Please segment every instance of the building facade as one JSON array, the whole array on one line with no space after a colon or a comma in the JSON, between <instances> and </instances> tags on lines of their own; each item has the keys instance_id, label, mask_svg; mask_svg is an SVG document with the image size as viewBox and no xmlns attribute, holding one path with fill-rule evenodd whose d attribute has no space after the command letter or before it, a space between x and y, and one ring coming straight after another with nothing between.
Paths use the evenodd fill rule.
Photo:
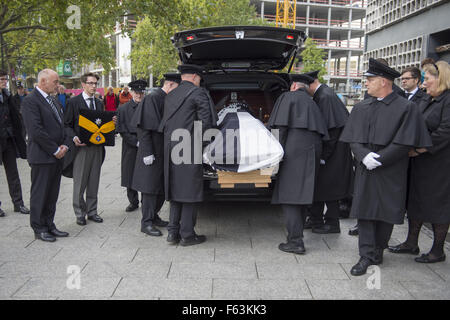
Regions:
<instances>
[{"instance_id":1,"label":"building facade","mask_svg":"<svg viewBox=\"0 0 450 320\"><path fill-rule=\"evenodd\" d=\"M367 0L362 1L354 0L296 0L296 20L295 27L306 32L307 36L315 40L317 45L325 50L327 55L327 74L324 78L336 91L351 96L359 94L361 87L362 66L364 50L364 41L366 8ZM252 0L251 3L256 6L259 16L264 19L275 22L277 0ZM297 66L297 71L301 71L302 66Z\"/></svg>"},{"instance_id":2,"label":"building facade","mask_svg":"<svg viewBox=\"0 0 450 320\"><path fill-rule=\"evenodd\" d=\"M413 66L420 67L420 63L423 59L428 57L438 60L450 61L450 1L446 0L369 0L367 5L366 28L366 51L364 57L364 68L368 67L368 58L383 58L387 60L390 66L400 71L406 67Z\"/></svg>"}]
</instances>

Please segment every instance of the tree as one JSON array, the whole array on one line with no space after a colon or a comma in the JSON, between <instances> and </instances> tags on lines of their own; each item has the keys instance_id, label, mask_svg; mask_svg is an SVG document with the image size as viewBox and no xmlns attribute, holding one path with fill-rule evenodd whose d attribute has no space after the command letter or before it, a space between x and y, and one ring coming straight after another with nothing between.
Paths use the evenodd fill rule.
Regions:
<instances>
[{"instance_id":1,"label":"tree","mask_svg":"<svg viewBox=\"0 0 450 320\"><path fill-rule=\"evenodd\" d=\"M112 49L106 35L114 33L117 22L123 21L125 16L146 14L154 20L170 21L175 1L171 0L107 0L53 0L0 0L0 29L1 61L2 67L10 71L14 68L18 72L34 73L44 68L54 68L61 59L68 60L79 66L93 62L101 65L107 73L115 64L115 54ZM126 33L131 31L126 25L121 28Z\"/></svg>"},{"instance_id":2,"label":"tree","mask_svg":"<svg viewBox=\"0 0 450 320\"><path fill-rule=\"evenodd\" d=\"M302 70L304 73L319 70L318 78L320 82L325 82L322 76L327 73L325 66L325 60L326 52L322 49L317 47L313 40L311 38L307 38L305 42L305 46L304 50L300 54L302 58L303 68Z\"/></svg>"},{"instance_id":3,"label":"tree","mask_svg":"<svg viewBox=\"0 0 450 320\"><path fill-rule=\"evenodd\" d=\"M178 55L170 39L175 33L185 30L214 26L229 25L265 25L269 24L256 17L256 9L246 0L179 0L174 1L176 8L172 8L172 14L169 21L162 21L157 19L153 16L146 15L138 24L135 32L133 36L133 49L130 56L132 63L132 74L138 77L147 77L149 73L150 69L156 79L161 79L164 73L176 69L178 62Z\"/></svg>"}]
</instances>

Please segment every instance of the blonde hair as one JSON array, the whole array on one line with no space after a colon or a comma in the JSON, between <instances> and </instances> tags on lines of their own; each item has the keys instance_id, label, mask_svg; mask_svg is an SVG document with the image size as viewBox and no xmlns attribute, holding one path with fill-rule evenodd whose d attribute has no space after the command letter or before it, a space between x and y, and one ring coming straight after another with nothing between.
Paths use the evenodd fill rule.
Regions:
<instances>
[{"instance_id":1,"label":"blonde hair","mask_svg":"<svg viewBox=\"0 0 450 320\"><path fill-rule=\"evenodd\" d=\"M440 60L442 61L439 61L434 64L426 64L423 68L425 72L427 72L438 79L438 88L437 90L439 95L450 88L450 67L448 63L444 61Z\"/></svg>"}]
</instances>

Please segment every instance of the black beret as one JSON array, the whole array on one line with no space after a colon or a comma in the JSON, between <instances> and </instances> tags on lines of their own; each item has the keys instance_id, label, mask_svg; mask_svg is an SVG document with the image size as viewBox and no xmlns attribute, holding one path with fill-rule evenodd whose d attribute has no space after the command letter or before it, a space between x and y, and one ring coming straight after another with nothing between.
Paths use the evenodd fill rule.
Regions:
<instances>
[{"instance_id":1,"label":"black beret","mask_svg":"<svg viewBox=\"0 0 450 320\"><path fill-rule=\"evenodd\" d=\"M202 76L204 70L203 67L196 65L188 64L178 65L178 70L179 70L181 74L197 74L201 76Z\"/></svg>"},{"instance_id":2,"label":"black beret","mask_svg":"<svg viewBox=\"0 0 450 320\"><path fill-rule=\"evenodd\" d=\"M128 82L128 86L130 87L130 89L136 92L141 92L145 91L145 90L148 85L147 81L143 80L135 80L137 81L133 81L129 83Z\"/></svg>"},{"instance_id":3,"label":"black beret","mask_svg":"<svg viewBox=\"0 0 450 320\"><path fill-rule=\"evenodd\" d=\"M165 75L164 73L164 78L166 81L170 81L178 83L182 82L181 81L181 74L179 73L166 73Z\"/></svg>"},{"instance_id":4,"label":"black beret","mask_svg":"<svg viewBox=\"0 0 450 320\"><path fill-rule=\"evenodd\" d=\"M394 80L395 78L400 77L401 74L395 70L374 59L375 58L370 58L369 61L369 68L364 74L364 76L369 77L380 76L386 78L390 80Z\"/></svg>"},{"instance_id":5,"label":"black beret","mask_svg":"<svg viewBox=\"0 0 450 320\"><path fill-rule=\"evenodd\" d=\"M291 82L299 82L304 83L308 85L315 81L314 80L314 79L308 75L306 74L291 74L289 75Z\"/></svg>"},{"instance_id":6,"label":"black beret","mask_svg":"<svg viewBox=\"0 0 450 320\"><path fill-rule=\"evenodd\" d=\"M314 79L318 79L318 76L319 70L315 70L317 71L313 71L306 73L305 74Z\"/></svg>"}]
</instances>

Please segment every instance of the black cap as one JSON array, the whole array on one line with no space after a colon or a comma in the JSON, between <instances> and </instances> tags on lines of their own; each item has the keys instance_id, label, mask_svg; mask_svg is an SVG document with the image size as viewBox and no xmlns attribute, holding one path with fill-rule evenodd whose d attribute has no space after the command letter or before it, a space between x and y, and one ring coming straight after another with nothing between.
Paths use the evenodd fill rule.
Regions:
<instances>
[{"instance_id":1,"label":"black cap","mask_svg":"<svg viewBox=\"0 0 450 320\"><path fill-rule=\"evenodd\" d=\"M135 80L137 81L133 81L129 83L128 82L128 87L130 87L130 89L138 93L140 92L144 92L148 84L145 80Z\"/></svg>"},{"instance_id":2,"label":"black cap","mask_svg":"<svg viewBox=\"0 0 450 320\"><path fill-rule=\"evenodd\" d=\"M386 78L390 80L394 80L396 78L400 77L401 74L395 70L374 59L375 58L370 58L369 61L369 68L364 74L364 76L369 77L380 76Z\"/></svg>"},{"instance_id":3,"label":"black cap","mask_svg":"<svg viewBox=\"0 0 450 320\"><path fill-rule=\"evenodd\" d=\"M181 74L196 74L202 76L204 70L203 67L195 65L189 64L178 65L178 70L179 70Z\"/></svg>"},{"instance_id":4,"label":"black cap","mask_svg":"<svg viewBox=\"0 0 450 320\"><path fill-rule=\"evenodd\" d=\"M21 81L17 81L16 83L16 87L19 88L23 88L22 82Z\"/></svg>"},{"instance_id":5,"label":"black cap","mask_svg":"<svg viewBox=\"0 0 450 320\"><path fill-rule=\"evenodd\" d=\"M308 75L306 74L291 74L289 75L291 82L300 82L308 85L315 81L314 80L314 79Z\"/></svg>"},{"instance_id":6,"label":"black cap","mask_svg":"<svg viewBox=\"0 0 450 320\"><path fill-rule=\"evenodd\" d=\"M182 82L181 81L181 74L179 73L166 73L165 75L164 73L164 78L166 81L170 81L178 83Z\"/></svg>"},{"instance_id":7,"label":"black cap","mask_svg":"<svg viewBox=\"0 0 450 320\"><path fill-rule=\"evenodd\" d=\"M318 73L321 71L317 70L316 71L312 71L304 74L306 75L314 79L314 80L317 79L318 79Z\"/></svg>"}]
</instances>

